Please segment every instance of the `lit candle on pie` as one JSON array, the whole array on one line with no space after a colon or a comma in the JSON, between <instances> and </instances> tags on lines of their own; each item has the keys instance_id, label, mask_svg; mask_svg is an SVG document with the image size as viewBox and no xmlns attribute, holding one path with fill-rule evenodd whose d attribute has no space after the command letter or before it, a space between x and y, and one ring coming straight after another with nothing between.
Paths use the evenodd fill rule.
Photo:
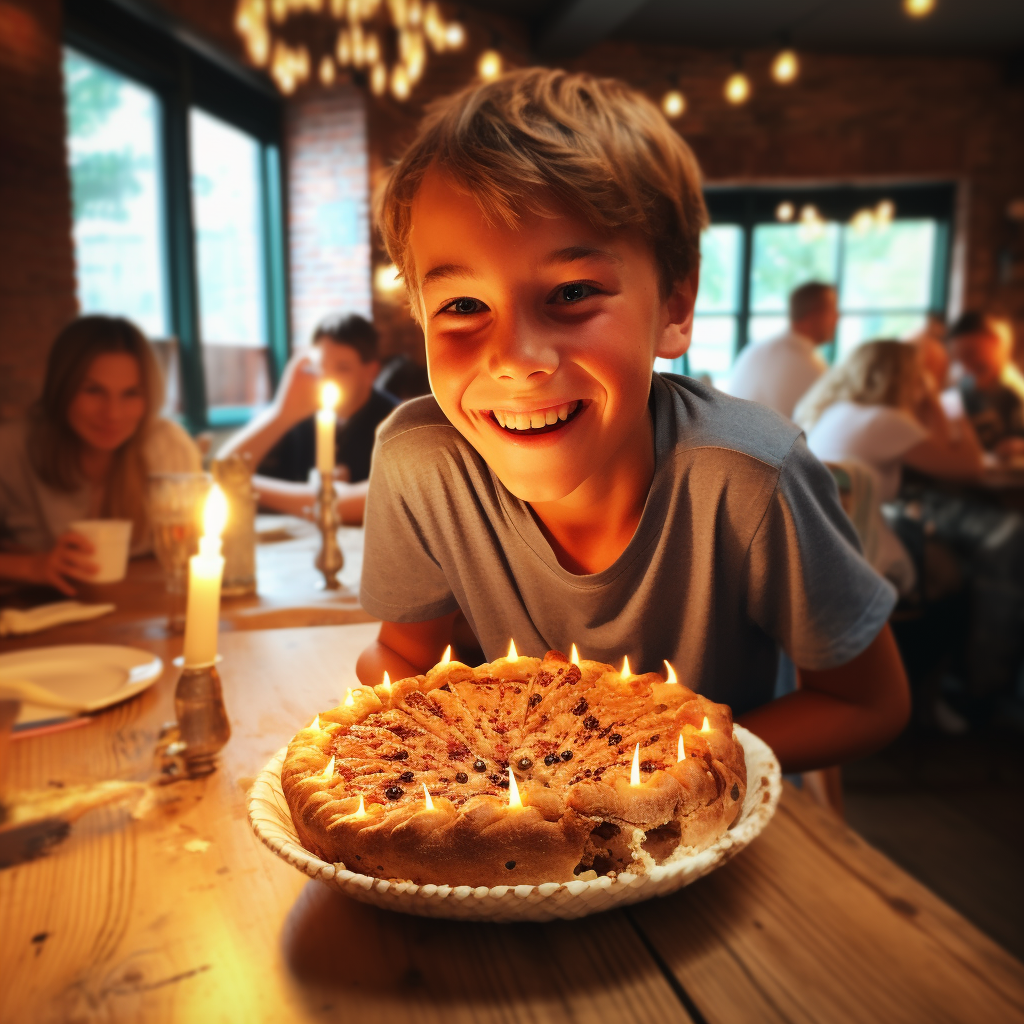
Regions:
<instances>
[{"instance_id":1,"label":"lit candle on pie","mask_svg":"<svg viewBox=\"0 0 1024 1024\"><path fill-rule=\"evenodd\" d=\"M571 664L579 666L580 662L578 651L574 642L571 647L571 651L570 660Z\"/></svg>"},{"instance_id":2,"label":"lit candle on pie","mask_svg":"<svg viewBox=\"0 0 1024 1024\"><path fill-rule=\"evenodd\" d=\"M425 801L425 808L428 810L433 810L434 806L430 795L424 782L423 789Z\"/></svg>"},{"instance_id":3,"label":"lit candle on pie","mask_svg":"<svg viewBox=\"0 0 1024 1024\"><path fill-rule=\"evenodd\" d=\"M317 714L310 726L311 729L319 731L321 727L320 726L319 715Z\"/></svg>"},{"instance_id":4,"label":"lit candle on pie","mask_svg":"<svg viewBox=\"0 0 1024 1024\"><path fill-rule=\"evenodd\" d=\"M667 671L666 682L669 684L677 684L678 680L677 676L671 664L666 659L664 662Z\"/></svg>"},{"instance_id":5,"label":"lit candle on pie","mask_svg":"<svg viewBox=\"0 0 1024 1024\"><path fill-rule=\"evenodd\" d=\"M359 805L354 815L355 817L360 818L366 817L367 813L364 806L364 799L362 795L360 795L359 800Z\"/></svg>"},{"instance_id":6,"label":"lit candle on pie","mask_svg":"<svg viewBox=\"0 0 1024 1024\"><path fill-rule=\"evenodd\" d=\"M628 660L628 655L624 659L623 665L620 673L620 677L624 680L630 678L631 672Z\"/></svg>"},{"instance_id":7,"label":"lit candle on pie","mask_svg":"<svg viewBox=\"0 0 1024 1024\"><path fill-rule=\"evenodd\" d=\"M513 770L510 765L509 770L509 808L522 808L522 803L519 791Z\"/></svg>"},{"instance_id":8,"label":"lit candle on pie","mask_svg":"<svg viewBox=\"0 0 1024 1024\"><path fill-rule=\"evenodd\" d=\"M446 648L440 660L440 664L447 664L451 662L452 649L450 643Z\"/></svg>"},{"instance_id":9,"label":"lit candle on pie","mask_svg":"<svg viewBox=\"0 0 1024 1024\"><path fill-rule=\"evenodd\" d=\"M332 755L322 774L324 778L328 779L333 777L335 769L335 756Z\"/></svg>"},{"instance_id":10,"label":"lit candle on pie","mask_svg":"<svg viewBox=\"0 0 1024 1024\"><path fill-rule=\"evenodd\" d=\"M348 693L344 702L344 707L354 707L354 694L357 692L361 692L361 690L354 690L350 689Z\"/></svg>"},{"instance_id":11,"label":"lit candle on pie","mask_svg":"<svg viewBox=\"0 0 1024 1024\"><path fill-rule=\"evenodd\" d=\"M639 755L640 745L638 741L635 748L631 769L630 786L640 786L640 768Z\"/></svg>"},{"instance_id":12,"label":"lit candle on pie","mask_svg":"<svg viewBox=\"0 0 1024 1024\"><path fill-rule=\"evenodd\" d=\"M683 735L684 734L680 733L678 739L677 758L677 762L682 762L685 758L685 751Z\"/></svg>"},{"instance_id":13,"label":"lit candle on pie","mask_svg":"<svg viewBox=\"0 0 1024 1024\"><path fill-rule=\"evenodd\" d=\"M198 553L189 559L189 578L184 647L184 666L195 667L212 664L216 659L221 585L225 561L221 553L221 535L227 520L228 508L226 499L221 489L215 484L211 489L204 508L204 534L200 539Z\"/></svg>"},{"instance_id":14,"label":"lit candle on pie","mask_svg":"<svg viewBox=\"0 0 1024 1024\"><path fill-rule=\"evenodd\" d=\"M507 659L510 662L517 662L519 657L514 643L514 639L510 639L510 644Z\"/></svg>"},{"instance_id":15,"label":"lit candle on pie","mask_svg":"<svg viewBox=\"0 0 1024 1024\"><path fill-rule=\"evenodd\" d=\"M702 726L700 730L701 733L709 733L711 730L709 723L708 717L704 715Z\"/></svg>"},{"instance_id":16,"label":"lit candle on pie","mask_svg":"<svg viewBox=\"0 0 1024 1024\"><path fill-rule=\"evenodd\" d=\"M323 478L332 479L335 463L336 408L341 398L339 386L331 380L323 384L320 394L321 407L316 416L316 467Z\"/></svg>"},{"instance_id":17,"label":"lit candle on pie","mask_svg":"<svg viewBox=\"0 0 1024 1024\"><path fill-rule=\"evenodd\" d=\"M389 674L387 670L385 670L383 676L382 686L389 695L391 692L391 686L392 686Z\"/></svg>"}]
</instances>

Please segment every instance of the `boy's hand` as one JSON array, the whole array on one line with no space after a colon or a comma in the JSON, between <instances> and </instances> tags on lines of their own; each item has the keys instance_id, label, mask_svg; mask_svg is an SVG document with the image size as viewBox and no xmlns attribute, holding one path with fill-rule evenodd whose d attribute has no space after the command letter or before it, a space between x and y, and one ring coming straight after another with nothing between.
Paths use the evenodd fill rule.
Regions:
<instances>
[{"instance_id":1,"label":"boy's hand","mask_svg":"<svg viewBox=\"0 0 1024 1024\"><path fill-rule=\"evenodd\" d=\"M385 669L393 681L424 673L439 661L445 648L452 641L452 627L459 611L439 618L415 623L382 623L378 640L363 651L357 662L357 676L364 685L373 686L381 683Z\"/></svg>"},{"instance_id":2,"label":"boy's hand","mask_svg":"<svg viewBox=\"0 0 1024 1024\"><path fill-rule=\"evenodd\" d=\"M774 750L785 772L801 772L834 765L866 755L888 744L903 730L910 716L911 704L909 687L901 658L890 628L887 623L872 643L852 661L832 669L814 671L799 669L799 688L796 692L762 706L739 719L739 723L763 738Z\"/></svg>"}]
</instances>

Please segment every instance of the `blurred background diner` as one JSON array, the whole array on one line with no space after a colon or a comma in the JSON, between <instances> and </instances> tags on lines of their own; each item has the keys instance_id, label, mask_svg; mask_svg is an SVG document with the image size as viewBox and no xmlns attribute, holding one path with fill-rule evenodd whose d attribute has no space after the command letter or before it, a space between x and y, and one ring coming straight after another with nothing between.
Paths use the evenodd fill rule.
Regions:
<instances>
[{"instance_id":1,"label":"blurred background diner","mask_svg":"<svg viewBox=\"0 0 1024 1024\"><path fill-rule=\"evenodd\" d=\"M915 691L914 723L891 748L810 785L860 833L1014 952L1024 956L1023 824L1005 808L1019 804L1024 771L1024 4L1010 0L892 0L799 7L781 0L735 0L715 5L648 0L339 3L239 0L0 0L0 281L0 582L5 610L91 593L96 544L74 524L102 520L129 522L131 564L114 617L119 638L178 636L188 559L199 541L198 511L216 477L231 507L223 629L365 622L357 597L365 498L375 430L399 402L429 392L422 332L408 313L402 284L371 226L372 191L432 99L511 67L543 63L620 77L650 95L693 148L703 170L708 211L691 348L655 366L767 405L804 428L810 448L829 468L870 562L900 589L893 625ZM329 479L344 560L335 589L315 562L325 527L318 459L318 412L331 414ZM986 870L963 872L958 842L969 833ZM337 401L325 407L324 384L337 385Z\"/></svg>"}]
</instances>

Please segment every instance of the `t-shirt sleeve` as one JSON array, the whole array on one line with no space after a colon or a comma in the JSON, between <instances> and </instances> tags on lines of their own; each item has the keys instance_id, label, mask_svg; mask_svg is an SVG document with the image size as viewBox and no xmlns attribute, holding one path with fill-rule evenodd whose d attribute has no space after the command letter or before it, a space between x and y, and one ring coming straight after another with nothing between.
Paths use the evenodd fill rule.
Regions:
<instances>
[{"instance_id":1,"label":"t-shirt sleeve","mask_svg":"<svg viewBox=\"0 0 1024 1024\"><path fill-rule=\"evenodd\" d=\"M370 614L391 622L419 622L449 614L459 608L431 540L445 534L445 517L452 517L451 496L442 476L433 473L429 458L410 443L408 433L389 438L378 436L371 463L365 515L365 541L360 593L361 606Z\"/></svg>"},{"instance_id":2,"label":"t-shirt sleeve","mask_svg":"<svg viewBox=\"0 0 1024 1024\"><path fill-rule=\"evenodd\" d=\"M855 530L840 505L833 476L808 450L801 436L784 459L775 490L749 548L746 567L749 616L767 633L775 638L799 667L816 670L835 667L853 659L871 643L886 622L896 602L896 589L879 575L862 556Z\"/></svg>"}]
</instances>

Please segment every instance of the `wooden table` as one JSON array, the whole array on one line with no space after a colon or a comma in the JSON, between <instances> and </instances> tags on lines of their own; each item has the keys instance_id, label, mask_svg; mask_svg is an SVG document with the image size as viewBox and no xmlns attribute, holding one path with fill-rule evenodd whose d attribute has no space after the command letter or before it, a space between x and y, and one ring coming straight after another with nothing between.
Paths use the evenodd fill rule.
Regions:
<instances>
[{"instance_id":1,"label":"wooden table","mask_svg":"<svg viewBox=\"0 0 1024 1024\"><path fill-rule=\"evenodd\" d=\"M514 926L439 922L407 917L358 904L306 878L260 845L246 822L245 795L256 772L315 711L333 705L352 682L355 655L376 634L373 624L234 633L222 636L223 678L233 732L216 775L165 787L168 802L137 823L121 809L94 810L50 856L0 872L0 1020L7 1022L86 1021L190 1022L238 1021L479 1022L785 1022L1024 1022L1024 966L827 813L788 787L774 822L748 849L716 873L671 897L575 922ZM14 782L25 788L114 777L147 777L158 725L172 715L173 672L143 696L99 716L86 728L14 741Z\"/></svg>"},{"instance_id":2,"label":"wooden table","mask_svg":"<svg viewBox=\"0 0 1024 1024\"><path fill-rule=\"evenodd\" d=\"M259 516L257 523L257 595L222 599L220 628L225 631L368 622L373 618L361 609L358 596L363 550L363 530L359 527L341 527L338 538L346 561L339 577L340 589L324 590L321 574L313 567L320 536L313 523L291 516ZM82 588L81 600L118 605L112 614L89 622L66 625L35 634L0 639L0 652L42 645L96 643L137 645L142 641L172 638L174 654L180 653L181 637L168 629L168 600L162 570L153 556L131 560L125 581ZM17 594L14 603L27 606L60 599L56 592L34 592Z\"/></svg>"}]
</instances>

